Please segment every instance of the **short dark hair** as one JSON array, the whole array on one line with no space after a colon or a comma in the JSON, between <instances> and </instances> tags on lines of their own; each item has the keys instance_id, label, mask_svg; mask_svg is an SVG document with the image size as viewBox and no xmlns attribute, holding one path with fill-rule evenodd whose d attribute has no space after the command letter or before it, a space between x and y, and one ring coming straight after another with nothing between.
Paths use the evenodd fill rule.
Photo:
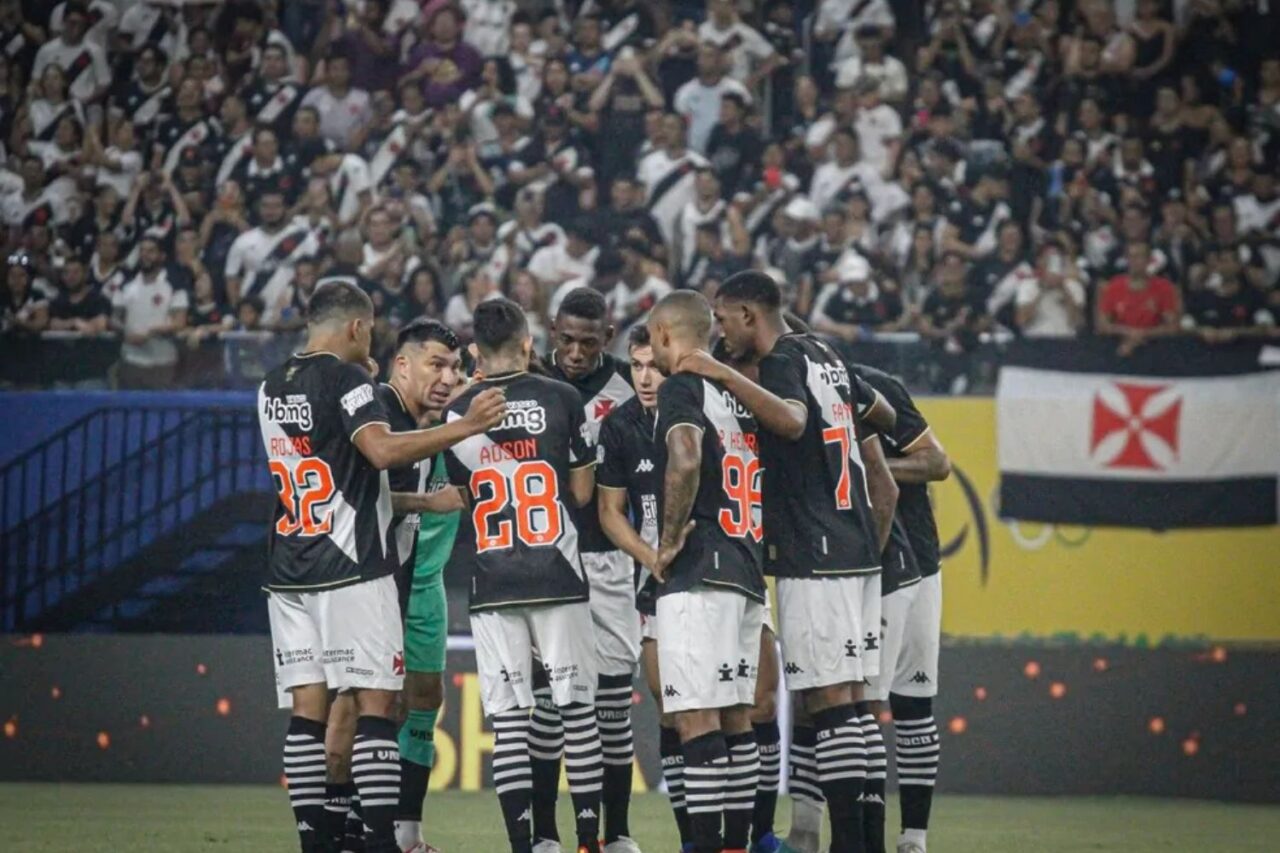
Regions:
<instances>
[{"instance_id":1,"label":"short dark hair","mask_svg":"<svg viewBox=\"0 0 1280 853\"><path fill-rule=\"evenodd\" d=\"M418 318L405 325L397 335L396 348L397 353L409 344L423 344L433 341L441 344L451 351L461 350L461 342L453 330L439 321L427 318Z\"/></svg>"},{"instance_id":2,"label":"short dark hair","mask_svg":"<svg viewBox=\"0 0 1280 853\"><path fill-rule=\"evenodd\" d=\"M629 333L628 338L628 347L631 348L651 346L651 337L647 325L641 323L634 326Z\"/></svg>"},{"instance_id":3,"label":"short dark hair","mask_svg":"<svg viewBox=\"0 0 1280 853\"><path fill-rule=\"evenodd\" d=\"M489 354L501 352L528 335L528 324L526 316L518 304L508 298L496 298L480 303L474 311L473 333L476 345L481 352Z\"/></svg>"},{"instance_id":4,"label":"short dark hair","mask_svg":"<svg viewBox=\"0 0 1280 853\"><path fill-rule=\"evenodd\" d=\"M781 305L781 289L771 276L758 270L744 270L732 275L721 284L716 296L722 299L754 303L770 309L778 309Z\"/></svg>"},{"instance_id":5,"label":"short dark hair","mask_svg":"<svg viewBox=\"0 0 1280 853\"><path fill-rule=\"evenodd\" d=\"M602 294L592 288L584 287L571 291L564 298L560 304L557 315L565 315L579 318L590 321L605 320L607 313L607 304Z\"/></svg>"},{"instance_id":6,"label":"short dark hair","mask_svg":"<svg viewBox=\"0 0 1280 853\"><path fill-rule=\"evenodd\" d=\"M372 315L374 311L372 301L353 279L345 277L330 277L318 282L308 303L308 324L317 325L334 320L343 320Z\"/></svg>"}]
</instances>

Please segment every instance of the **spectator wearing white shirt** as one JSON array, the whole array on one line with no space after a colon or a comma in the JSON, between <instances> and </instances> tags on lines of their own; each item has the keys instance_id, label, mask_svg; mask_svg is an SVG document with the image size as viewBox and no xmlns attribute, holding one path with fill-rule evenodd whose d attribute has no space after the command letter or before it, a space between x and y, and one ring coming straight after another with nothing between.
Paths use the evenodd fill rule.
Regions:
<instances>
[{"instance_id":1,"label":"spectator wearing white shirt","mask_svg":"<svg viewBox=\"0 0 1280 853\"><path fill-rule=\"evenodd\" d=\"M171 285L164 267L165 254L157 238L147 236L140 241L138 253L138 273L114 296L113 305L116 326L124 335L118 378L119 387L129 389L165 389L173 383L178 360L178 348L172 336L187 326L188 293Z\"/></svg>"},{"instance_id":2,"label":"spectator wearing white shirt","mask_svg":"<svg viewBox=\"0 0 1280 853\"><path fill-rule=\"evenodd\" d=\"M742 83L751 91L775 69L786 62L769 42L754 28L740 20L733 0L707 0L708 17L698 26L698 37L700 41L714 45L724 51L729 76ZM625 344L626 335L618 335L619 339Z\"/></svg>"},{"instance_id":3,"label":"spectator wearing white shirt","mask_svg":"<svg viewBox=\"0 0 1280 853\"><path fill-rule=\"evenodd\" d=\"M873 25L866 25L858 28L855 34L859 53L840 62L836 69L836 87L843 88L853 86L860 78L869 77L879 82L880 86L879 92L882 99L892 104L900 104L905 100L909 89L909 80L906 67L899 59L885 53L883 36L880 27Z\"/></svg>"},{"instance_id":4,"label":"spectator wearing white shirt","mask_svg":"<svg viewBox=\"0 0 1280 853\"><path fill-rule=\"evenodd\" d=\"M620 246L622 266L618 280L612 290L605 293L611 309L613 324L617 330L610 350L617 356L622 357L626 352L631 330L636 326L645 322L652 307L673 289L668 281L649 272L649 255L651 248L643 239L632 238L623 241Z\"/></svg>"},{"instance_id":5,"label":"spectator wearing white shirt","mask_svg":"<svg viewBox=\"0 0 1280 853\"><path fill-rule=\"evenodd\" d=\"M820 58L831 57L833 66L851 56L857 55L858 46L852 35L860 26L875 25L881 28L888 39L897 22L888 0L821 0L816 10L813 32Z\"/></svg>"},{"instance_id":6,"label":"spectator wearing white shirt","mask_svg":"<svg viewBox=\"0 0 1280 853\"><path fill-rule=\"evenodd\" d=\"M88 11L81 2L68 3L63 15L63 30L60 36L45 43L36 54L32 70L32 78L40 78L46 67L52 64L61 67L67 77L71 97L86 105L95 104L105 96L111 82L111 71L102 47L85 38L90 21Z\"/></svg>"},{"instance_id":7,"label":"spectator wearing white shirt","mask_svg":"<svg viewBox=\"0 0 1280 853\"><path fill-rule=\"evenodd\" d=\"M89 12L91 23L85 33L85 39L105 50L110 46L109 39L122 19L116 3L109 0L90 0L86 3L82 0L78 3L72 1L56 4L49 18L49 31L54 35L61 35L64 29L65 16L69 6L81 5Z\"/></svg>"},{"instance_id":8,"label":"spectator wearing white shirt","mask_svg":"<svg viewBox=\"0 0 1280 853\"><path fill-rule=\"evenodd\" d=\"M859 155L858 138L854 130L841 126L833 135L832 147L834 156L815 170L810 187L810 199L819 211L825 210L843 191L859 186L869 192L881 182L881 173L872 165L863 160Z\"/></svg>"},{"instance_id":9,"label":"spectator wearing white shirt","mask_svg":"<svg viewBox=\"0 0 1280 853\"><path fill-rule=\"evenodd\" d=\"M680 87L674 96L673 104L675 111L685 118L688 126L688 145L700 154L704 154L712 130L719 120L722 96L729 91L738 92L747 103L752 102L747 89L737 81L725 76L725 56L723 51L714 44L704 42L699 47L697 59L697 76Z\"/></svg>"},{"instance_id":10,"label":"spectator wearing white shirt","mask_svg":"<svg viewBox=\"0 0 1280 853\"><path fill-rule=\"evenodd\" d=\"M528 269L545 287L554 288L571 279L588 277L592 275L599 251L590 233L590 228L585 220L576 220L566 230L566 240L538 249L529 260Z\"/></svg>"},{"instance_id":11,"label":"spectator wearing white shirt","mask_svg":"<svg viewBox=\"0 0 1280 853\"><path fill-rule=\"evenodd\" d=\"M858 136L862 162L871 165L882 176L889 176L895 166L900 148L903 128L900 116L894 108L881 102L879 91L880 83L874 77L864 76L854 85L859 97L859 109L853 126Z\"/></svg>"},{"instance_id":12,"label":"spectator wearing white shirt","mask_svg":"<svg viewBox=\"0 0 1280 853\"><path fill-rule=\"evenodd\" d=\"M503 295L499 286L488 273L486 265L477 263L464 270L461 276L463 284L462 289L451 298L446 306L443 321L464 340L470 340L473 333L474 311L481 302L499 298Z\"/></svg>"},{"instance_id":13,"label":"spectator wearing white shirt","mask_svg":"<svg viewBox=\"0 0 1280 853\"><path fill-rule=\"evenodd\" d=\"M329 140L341 150L349 150L356 138L357 131L366 126L372 118L372 111L368 92L351 86L351 64L349 58L340 52L326 58L325 69L325 84L313 89L304 96L301 105L315 108L320 118L320 131L322 136Z\"/></svg>"},{"instance_id":14,"label":"spectator wearing white shirt","mask_svg":"<svg viewBox=\"0 0 1280 853\"><path fill-rule=\"evenodd\" d=\"M1055 240L1044 244L1038 252L1034 269L1024 266L1012 274L1020 277L1015 299L1017 325L1025 337L1076 337L1084 327L1086 296L1083 285L1073 276L1064 251Z\"/></svg>"},{"instance_id":15,"label":"spectator wearing white shirt","mask_svg":"<svg viewBox=\"0 0 1280 853\"><path fill-rule=\"evenodd\" d=\"M482 56L491 57L503 56L507 53L510 45L510 37L511 23L517 9L516 0L461 0L460 5L465 13L466 25L463 35L464 40L478 51Z\"/></svg>"}]
</instances>

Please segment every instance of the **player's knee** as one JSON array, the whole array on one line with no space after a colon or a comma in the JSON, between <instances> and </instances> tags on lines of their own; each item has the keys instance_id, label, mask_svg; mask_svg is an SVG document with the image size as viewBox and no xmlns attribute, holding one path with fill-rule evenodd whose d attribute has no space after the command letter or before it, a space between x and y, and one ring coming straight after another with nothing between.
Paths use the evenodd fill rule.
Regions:
<instances>
[{"instance_id":1,"label":"player's knee","mask_svg":"<svg viewBox=\"0 0 1280 853\"><path fill-rule=\"evenodd\" d=\"M922 719L932 715L932 697L920 697L906 696L890 692L889 701L892 715L895 720L907 720Z\"/></svg>"},{"instance_id":2,"label":"player's knee","mask_svg":"<svg viewBox=\"0 0 1280 853\"><path fill-rule=\"evenodd\" d=\"M444 698L443 679L439 673L408 673L404 683L404 697L407 708L412 711L428 711L437 710L442 706Z\"/></svg>"},{"instance_id":3,"label":"player's knee","mask_svg":"<svg viewBox=\"0 0 1280 853\"><path fill-rule=\"evenodd\" d=\"M751 731L752 725L751 709L744 706L724 709L721 712L721 728L727 734L737 734Z\"/></svg>"},{"instance_id":4,"label":"player's knee","mask_svg":"<svg viewBox=\"0 0 1280 853\"><path fill-rule=\"evenodd\" d=\"M342 782L351 779L351 750L331 750L326 744L326 769L327 779L332 782Z\"/></svg>"},{"instance_id":5,"label":"player's knee","mask_svg":"<svg viewBox=\"0 0 1280 853\"><path fill-rule=\"evenodd\" d=\"M677 714L665 713L660 714L660 727L671 729L678 729L677 718Z\"/></svg>"},{"instance_id":6,"label":"player's knee","mask_svg":"<svg viewBox=\"0 0 1280 853\"><path fill-rule=\"evenodd\" d=\"M750 719L753 724L757 724L771 721L777 718L777 709L776 692L772 690L758 691L755 698L755 703L750 712Z\"/></svg>"},{"instance_id":7,"label":"player's knee","mask_svg":"<svg viewBox=\"0 0 1280 853\"><path fill-rule=\"evenodd\" d=\"M848 684L839 684L815 688L805 692L805 705L810 713L814 714L824 709L853 703L854 699L853 692Z\"/></svg>"},{"instance_id":8,"label":"player's knee","mask_svg":"<svg viewBox=\"0 0 1280 853\"><path fill-rule=\"evenodd\" d=\"M394 718L398 692L394 691L373 689L363 689L356 693L355 700L358 716L370 716L390 719Z\"/></svg>"}]
</instances>

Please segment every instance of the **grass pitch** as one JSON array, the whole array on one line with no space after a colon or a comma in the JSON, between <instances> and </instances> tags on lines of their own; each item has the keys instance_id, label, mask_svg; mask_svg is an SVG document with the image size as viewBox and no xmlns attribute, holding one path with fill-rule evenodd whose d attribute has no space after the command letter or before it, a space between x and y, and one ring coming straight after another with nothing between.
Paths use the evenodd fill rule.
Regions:
<instances>
[{"instance_id":1,"label":"grass pitch","mask_svg":"<svg viewBox=\"0 0 1280 853\"><path fill-rule=\"evenodd\" d=\"M287 853L298 850L284 790L278 788L237 786L0 784L0 850L15 853L185 853L197 851L253 851L257 853ZM944 853L1073 853L1077 851L1123 851L1127 853L1168 853L1176 851L1248 853L1280 850L1280 807L1133 798L1098 799L965 797L940 795L935 805L930 849ZM490 793L447 793L430 794L426 806L427 839L448 853L502 853L508 849L496 799ZM662 794L638 795L632 807L632 831L647 853L673 853L678 847L672 819ZM561 794L561 835L571 840L573 828L566 795ZM778 827L788 826L786 797L779 805ZM897 804L890 800L890 827L896 826Z\"/></svg>"}]
</instances>

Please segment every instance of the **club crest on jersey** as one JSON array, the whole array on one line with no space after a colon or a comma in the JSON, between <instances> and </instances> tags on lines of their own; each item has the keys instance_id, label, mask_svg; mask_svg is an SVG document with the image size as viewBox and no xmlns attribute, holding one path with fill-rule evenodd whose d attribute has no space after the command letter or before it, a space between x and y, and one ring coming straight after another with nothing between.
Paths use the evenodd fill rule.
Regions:
<instances>
[{"instance_id":1,"label":"club crest on jersey","mask_svg":"<svg viewBox=\"0 0 1280 853\"><path fill-rule=\"evenodd\" d=\"M533 434L541 434L546 429L546 415L545 410L539 402L532 400L507 401L507 413L504 419L494 431L520 430Z\"/></svg>"},{"instance_id":2,"label":"club crest on jersey","mask_svg":"<svg viewBox=\"0 0 1280 853\"><path fill-rule=\"evenodd\" d=\"M341 405L349 416L354 415L357 410L374 401L374 390L372 385L366 384L357 387L344 394L340 400Z\"/></svg>"},{"instance_id":3,"label":"club crest on jersey","mask_svg":"<svg viewBox=\"0 0 1280 853\"><path fill-rule=\"evenodd\" d=\"M304 395L291 394L283 398L277 397L264 397L262 415L267 421L274 423L295 425L307 431L312 429L313 423L311 406Z\"/></svg>"}]
</instances>

